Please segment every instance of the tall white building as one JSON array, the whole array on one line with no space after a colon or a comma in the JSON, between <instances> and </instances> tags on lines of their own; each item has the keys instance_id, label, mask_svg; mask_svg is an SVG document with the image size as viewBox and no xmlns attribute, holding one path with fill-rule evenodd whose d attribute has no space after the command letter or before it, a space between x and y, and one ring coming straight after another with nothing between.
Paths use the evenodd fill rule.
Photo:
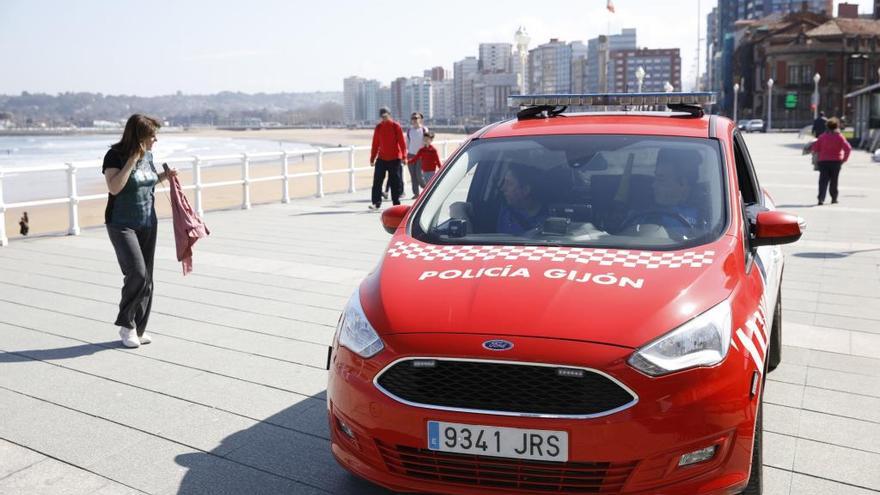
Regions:
<instances>
[{"instance_id":1,"label":"tall white building","mask_svg":"<svg viewBox=\"0 0 880 495\"><path fill-rule=\"evenodd\" d=\"M539 94L568 93L571 89L571 46L553 37L549 42L530 50L528 70L529 74L529 92Z\"/></svg>"},{"instance_id":2,"label":"tall white building","mask_svg":"<svg viewBox=\"0 0 880 495\"><path fill-rule=\"evenodd\" d=\"M474 114L473 95L473 87L475 80L479 74L479 60L475 57L466 57L466 58L454 63L453 70L454 92L454 111L456 118L460 119Z\"/></svg>"},{"instance_id":3,"label":"tall white building","mask_svg":"<svg viewBox=\"0 0 880 495\"><path fill-rule=\"evenodd\" d=\"M512 48L512 43L481 43L479 46L479 68L481 72L488 73L510 72L511 68Z\"/></svg>"},{"instance_id":4,"label":"tall white building","mask_svg":"<svg viewBox=\"0 0 880 495\"><path fill-rule=\"evenodd\" d=\"M379 100L379 91L381 86L378 80L368 80L363 83L362 90L363 115L361 120L368 121L378 118L378 111L380 107Z\"/></svg>"},{"instance_id":5,"label":"tall white building","mask_svg":"<svg viewBox=\"0 0 880 495\"><path fill-rule=\"evenodd\" d=\"M620 34L599 37L588 40L587 45L588 52L587 59L587 66L584 86L587 92L597 92L610 91L613 85L610 63L610 52L621 50L636 50L636 29L622 29ZM606 50L600 50L601 41L605 42ZM607 75L607 79L602 79L602 75ZM607 80L607 88L604 86Z\"/></svg>"},{"instance_id":6,"label":"tall white building","mask_svg":"<svg viewBox=\"0 0 880 495\"><path fill-rule=\"evenodd\" d=\"M582 41L574 41L570 43L571 51L571 87L570 91L573 93L582 93L586 92L586 76L588 53L588 47Z\"/></svg>"},{"instance_id":7,"label":"tall white building","mask_svg":"<svg viewBox=\"0 0 880 495\"><path fill-rule=\"evenodd\" d=\"M354 123L359 121L357 109L359 89L365 79L355 76L344 79L343 96L343 109L344 121L347 123Z\"/></svg>"},{"instance_id":8,"label":"tall white building","mask_svg":"<svg viewBox=\"0 0 880 495\"><path fill-rule=\"evenodd\" d=\"M434 121L446 123L452 121L455 117L454 81L450 79L439 81L433 81L432 88L433 117Z\"/></svg>"},{"instance_id":9,"label":"tall white building","mask_svg":"<svg viewBox=\"0 0 880 495\"><path fill-rule=\"evenodd\" d=\"M346 123L361 123L367 121L372 121L378 118L378 109L388 103L384 103L382 89L380 83L375 80L368 80L364 78L355 76L344 79L343 96L343 107L344 119ZM384 99L387 100L387 94Z\"/></svg>"},{"instance_id":10,"label":"tall white building","mask_svg":"<svg viewBox=\"0 0 880 495\"><path fill-rule=\"evenodd\" d=\"M489 121L498 120L508 113L507 98L517 90L517 75L511 72L503 73L488 73L482 74L479 78L479 85L477 88L477 109L478 115L483 117Z\"/></svg>"},{"instance_id":11,"label":"tall white building","mask_svg":"<svg viewBox=\"0 0 880 495\"><path fill-rule=\"evenodd\" d=\"M529 92L528 83L528 48L531 38L524 27L520 26L517 30L514 36L514 40L516 47L512 60L512 72L517 75L517 81L518 89L520 94L526 94Z\"/></svg>"},{"instance_id":12,"label":"tall white building","mask_svg":"<svg viewBox=\"0 0 880 495\"><path fill-rule=\"evenodd\" d=\"M432 84L431 78L421 77L413 77L408 79L404 87L403 100L403 110L399 118L403 121L408 121L411 114L415 112L421 113L425 119L433 119L433 111Z\"/></svg>"}]
</instances>

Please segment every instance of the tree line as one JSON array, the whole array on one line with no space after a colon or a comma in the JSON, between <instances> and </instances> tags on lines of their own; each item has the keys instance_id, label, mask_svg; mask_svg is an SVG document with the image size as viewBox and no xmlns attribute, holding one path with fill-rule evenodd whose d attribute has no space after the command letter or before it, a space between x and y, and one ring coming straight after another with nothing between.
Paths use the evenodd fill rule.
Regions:
<instances>
[{"instance_id":1,"label":"tree line","mask_svg":"<svg viewBox=\"0 0 880 495\"><path fill-rule=\"evenodd\" d=\"M0 125L23 127L43 126L56 127L92 127L96 121L121 122L133 113L145 113L159 118L173 125L189 126L194 125L238 125L256 120L284 125L333 125L343 123L342 92L287 93L258 93L224 92L207 95L191 95L180 93L150 97L127 95L105 95L100 93L74 92L60 93L56 95L23 92L19 95L0 95Z\"/></svg>"}]
</instances>

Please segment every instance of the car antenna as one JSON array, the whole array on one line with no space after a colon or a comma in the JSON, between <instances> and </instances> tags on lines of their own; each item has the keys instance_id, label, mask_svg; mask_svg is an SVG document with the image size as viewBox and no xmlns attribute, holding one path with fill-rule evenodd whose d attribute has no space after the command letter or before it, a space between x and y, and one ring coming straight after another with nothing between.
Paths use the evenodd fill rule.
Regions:
<instances>
[{"instance_id":1,"label":"car antenna","mask_svg":"<svg viewBox=\"0 0 880 495\"><path fill-rule=\"evenodd\" d=\"M517 120L525 120L539 118L549 118L557 116L563 113L567 108L567 106L559 105L538 105L525 108L517 112Z\"/></svg>"},{"instance_id":2,"label":"car antenna","mask_svg":"<svg viewBox=\"0 0 880 495\"><path fill-rule=\"evenodd\" d=\"M704 111L702 107L697 105L684 104L678 103L671 103L666 105L671 111L676 112L681 112L688 113L691 117L698 118L702 118L704 115Z\"/></svg>"}]
</instances>

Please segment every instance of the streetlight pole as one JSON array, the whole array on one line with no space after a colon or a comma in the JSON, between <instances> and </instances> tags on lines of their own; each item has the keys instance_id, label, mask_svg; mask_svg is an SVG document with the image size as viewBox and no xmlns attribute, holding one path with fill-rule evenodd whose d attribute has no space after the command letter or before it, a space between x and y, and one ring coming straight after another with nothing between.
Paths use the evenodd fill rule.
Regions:
<instances>
[{"instance_id":1,"label":"streetlight pole","mask_svg":"<svg viewBox=\"0 0 880 495\"><path fill-rule=\"evenodd\" d=\"M772 128L772 89L775 81L771 78L767 80L768 94L767 120L766 131L770 132Z\"/></svg>"},{"instance_id":2,"label":"streetlight pole","mask_svg":"<svg viewBox=\"0 0 880 495\"><path fill-rule=\"evenodd\" d=\"M818 117L818 112L819 112L818 108L820 100L818 85L821 78L820 73L816 73L813 77L814 84L814 88L813 105L814 105L813 118L815 121Z\"/></svg>"},{"instance_id":3,"label":"streetlight pole","mask_svg":"<svg viewBox=\"0 0 880 495\"><path fill-rule=\"evenodd\" d=\"M643 67L639 66L635 72L635 76L637 80L637 85L638 89L637 92L642 93L643 82L645 78L646 73Z\"/></svg>"},{"instance_id":4,"label":"streetlight pole","mask_svg":"<svg viewBox=\"0 0 880 495\"><path fill-rule=\"evenodd\" d=\"M738 100L738 94L740 87L739 83L734 83L733 88L734 93L733 112L733 120L735 124L737 122Z\"/></svg>"}]
</instances>

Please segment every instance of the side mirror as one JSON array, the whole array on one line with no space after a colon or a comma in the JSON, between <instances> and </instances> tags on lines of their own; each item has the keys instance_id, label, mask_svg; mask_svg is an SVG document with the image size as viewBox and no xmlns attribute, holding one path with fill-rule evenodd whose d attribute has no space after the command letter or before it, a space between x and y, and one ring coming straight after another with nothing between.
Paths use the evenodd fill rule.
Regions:
<instances>
[{"instance_id":1,"label":"side mirror","mask_svg":"<svg viewBox=\"0 0 880 495\"><path fill-rule=\"evenodd\" d=\"M778 245L792 243L800 239L806 227L805 222L801 217L780 211L764 211L757 214L753 230L754 236L750 243L754 247L772 245Z\"/></svg>"},{"instance_id":2,"label":"side mirror","mask_svg":"<svg viewBox=\"0 0 880 495\"><path fill-rule=\"evenodd\" d=\"M381 215L381 222L384 228L389 234L393 234L397 229L404 218L411 209L411 205L397 205L383 211Z\"/></svg>"}]
</instances>

